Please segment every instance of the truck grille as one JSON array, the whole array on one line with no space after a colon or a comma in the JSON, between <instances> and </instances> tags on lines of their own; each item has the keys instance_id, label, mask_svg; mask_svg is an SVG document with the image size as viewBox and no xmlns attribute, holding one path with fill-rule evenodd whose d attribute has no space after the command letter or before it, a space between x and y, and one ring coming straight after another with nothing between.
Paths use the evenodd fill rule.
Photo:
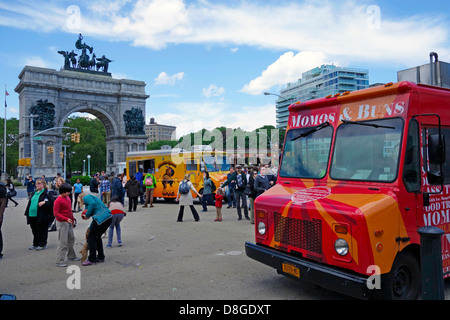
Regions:
<instances>
[{"instance_id":1,"label":"truck grille","mask_svg":"<svg viewBox=\"0 0 450 320\"><path fill-rule=\"evenodd\" d=\"M304 220L285 217L278 213L274 213L275 233L275 241L301 249L318 254L322 254L322 221L318 219Z\"/></svg>"}]
</instances>

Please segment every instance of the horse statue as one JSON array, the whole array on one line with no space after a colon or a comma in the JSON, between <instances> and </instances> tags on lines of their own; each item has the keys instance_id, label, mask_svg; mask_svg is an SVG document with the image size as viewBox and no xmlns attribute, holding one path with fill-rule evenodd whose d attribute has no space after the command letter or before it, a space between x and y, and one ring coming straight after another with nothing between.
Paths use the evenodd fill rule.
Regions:
<instances>
[{"instance_id":1,"label":"horse statue","mask_svg":"<svg viewBox=\"0 0 450 320\"><path fill-rule=\"evenodd\" d=\"M110 62L113 62L113 60L111 60L105 57L105 55L103 55L101 59L98 58L95 60L100 61L96 63L96 67L97 71L102 67L103 67L103 72L107 73L108 71L108 67Z\"/></svg>"}]
</instances>

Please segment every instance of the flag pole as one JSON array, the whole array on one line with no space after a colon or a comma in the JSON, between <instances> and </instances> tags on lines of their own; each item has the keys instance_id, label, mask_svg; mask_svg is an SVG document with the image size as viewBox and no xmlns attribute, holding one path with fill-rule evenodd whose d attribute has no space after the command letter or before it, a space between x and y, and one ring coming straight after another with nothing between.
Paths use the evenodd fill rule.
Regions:
<instances>
[{"instance_id":1,"label":"flag pole","mask_svg":"<svg viewBox=\"0 0 450 320\"><path fill-rule=\"evenodd\" d=\"M6 172L6 113L7 105L6 98L9 94L6 89L6 83L5 85L5 109L4 126L4 140L3 147L4 145L3 158L3 174L7 173ZM5 175L4 175L5 177L7 176Z\"/></svg>"}]
</instances>

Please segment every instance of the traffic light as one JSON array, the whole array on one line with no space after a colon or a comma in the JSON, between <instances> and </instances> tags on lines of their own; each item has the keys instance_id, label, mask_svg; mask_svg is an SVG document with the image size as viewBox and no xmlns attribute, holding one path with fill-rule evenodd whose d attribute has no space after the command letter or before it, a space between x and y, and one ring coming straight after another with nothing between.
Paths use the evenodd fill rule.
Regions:
<instances>
[{"instance_id":1,"label":"traffic light","mask_svg":"<svg viewBox=\"0 0 450 320\"><path fill-rule=\"evenodd\" d=\"M64 157L64 152L60 152L60 158L63 159Z\"/></svg>"},{"instance_id":2,"label":"traffic light","mask_svg":"<svg viewBox=\"0 0 450 320\"><path fill-rule=\"evenodd\" d=\"M48 153L50 153L50 154L54 152L54 147L52 146L48 146L47 149Z\"/></svg>"},{"instance_id":3,"label":"traffic light","mask_svg":"<svg viewBox=\"0 0 450 320\"><path fill-rule=\"evenodd\" d=\"M71 141L75 142L76 143L80 143L80 133L76 132L74 133L72 133L71 136Z\"/></svg>"}]
</instances>

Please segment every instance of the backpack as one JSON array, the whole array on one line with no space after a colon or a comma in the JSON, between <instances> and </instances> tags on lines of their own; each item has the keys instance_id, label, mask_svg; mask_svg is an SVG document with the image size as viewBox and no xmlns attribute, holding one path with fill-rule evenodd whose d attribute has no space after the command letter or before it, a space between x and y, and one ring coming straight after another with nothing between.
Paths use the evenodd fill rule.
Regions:
<instances>
[{"instance_id":1,"label":"backpack","mask_svg":"<svg viewBox=\"0 0 450 320\"><path fill-rule=\"evenodd\" d=\"M179 188L179 193L182 194L188 194L190 190L190 188L187 181L185 180L183 180L180 185Z\"/></svg>"},{"instance_id":2,"label":"backpack","mask_svg":"<svg viewBox=\"0 0 450 320\"><path fill-rule=\"evenodd\" d=\"M145 186L151 186L153 185L153 181L152 177L147 177L145 180Z\"/></svg>"}]
</instances>

